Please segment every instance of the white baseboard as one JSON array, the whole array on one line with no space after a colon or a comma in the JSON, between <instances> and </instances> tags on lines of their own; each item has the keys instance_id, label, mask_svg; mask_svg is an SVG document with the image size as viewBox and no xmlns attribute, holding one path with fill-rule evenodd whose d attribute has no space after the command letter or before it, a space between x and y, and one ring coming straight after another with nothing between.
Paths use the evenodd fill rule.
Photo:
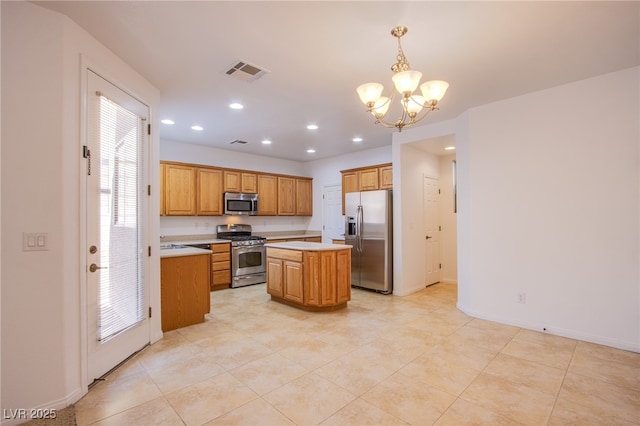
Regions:
<instances>
[{"instance_id":1,"label":"white baseboard","mask_svg":"<svg viewBox=\"0 0 640 426\"><path fill-rule=\"evenodd\" d=\"M542 324L534 322L514 320L498 317L469 309L458 302L456 307L464 313L473 317L504 324L515 326L526 329L573 339L607 346L633 352L640 353L640 344L621 341L603 336L594 335L574 330L567 329L559 327L554 327L547 324Z\"/></svg>"},{"instance_id":2,"label":"white baseboard","mask_svg":"<svg viewBox=\"0 0 640 426\"><path fill-rule=\"evenodd\" d=\"M17 425L32 420L31 413L38 413L47 412L50 410L61 410L75 403L87 393L87 390L82 390L81 388L77 388L65 397L60 399L48 402L35 407L29 408L14 409L6 408L3 409L2 418L0 423L5 426Z\"/></svg>"}]
</instances>

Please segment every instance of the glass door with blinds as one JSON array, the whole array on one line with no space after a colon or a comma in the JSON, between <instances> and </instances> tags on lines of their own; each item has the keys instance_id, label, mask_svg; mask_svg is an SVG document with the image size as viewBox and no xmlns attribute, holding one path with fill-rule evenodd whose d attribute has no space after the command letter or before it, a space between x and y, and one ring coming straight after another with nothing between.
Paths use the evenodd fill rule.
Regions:
<instances>
[{"instance_id":1,"label":"glass door with blinds","mask_svg":"<svg viewBox=\"0 0 640 426\"><path fill-rule=\"evenodd\" d=\"M144 219L148 206L146 169L146 147L148 107L88 69L87 112L87 144L84 150L86 168L87 278L88 381L92 381L103 375L149 342L149 295L147 279L147 258Z\"/></svg>"}]
</instances>

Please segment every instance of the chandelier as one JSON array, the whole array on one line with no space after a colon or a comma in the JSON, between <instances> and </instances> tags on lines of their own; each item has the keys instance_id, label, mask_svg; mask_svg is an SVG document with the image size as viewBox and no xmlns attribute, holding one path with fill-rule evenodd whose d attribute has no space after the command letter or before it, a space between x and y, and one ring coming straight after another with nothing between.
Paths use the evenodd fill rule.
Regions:
<instances>
[{"instance_id":1,"label":"chandelier","mask_svg":"<svg viewBox=\"0 0 640 426\"><path fill-rule=\"evenodd\" d=\"M386 121L385 118L396 94L393 90L390 97L382 96L383 85L378 83L366 83L359 86L357 90L361 100L367 107L367 111L374 115L377 124L379 123L386 127L396 127L400 132L404 127L412 125L422 120L432 111L438 109L437 104L443 97L449 85L447 82L439 80L428 81L420 85L422 95L412 94L419 86L422 73L411 69L402 49L400 38L408 32L407 27L397 26L391 30L391 35L398 39L398 47L397 62L390 67L393 73L392 80L396 90L402 97L400 101L402 106L401 116L395 121Z\"/></svg>"}]
</instances>

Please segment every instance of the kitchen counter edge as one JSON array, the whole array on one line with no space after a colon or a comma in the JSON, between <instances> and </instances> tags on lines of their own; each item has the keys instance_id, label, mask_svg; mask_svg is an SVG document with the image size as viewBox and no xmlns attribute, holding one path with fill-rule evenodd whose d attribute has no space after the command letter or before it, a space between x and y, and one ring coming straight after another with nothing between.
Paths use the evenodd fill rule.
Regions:
<instances>
[{"instance_id":1,"label":"kitchen counter edge","mask_svg":"<svg viewBox=\"0 0 640 426\"><path fill-rule=\"evenodd\" d=\"M268 241L265 245L268 249L269 247L276 248L293 250L308 251L316 251L339 250L351 249L352 245L338 244L333 244L312 242L298 241L291 241L287 242L270 243Z\"/></svg>"}]
</instances>

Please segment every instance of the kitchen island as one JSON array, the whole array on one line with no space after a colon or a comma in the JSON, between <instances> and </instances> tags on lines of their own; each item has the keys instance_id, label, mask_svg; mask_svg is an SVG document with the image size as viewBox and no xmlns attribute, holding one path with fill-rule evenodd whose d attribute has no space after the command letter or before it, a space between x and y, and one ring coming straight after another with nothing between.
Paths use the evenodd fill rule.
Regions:
<instances>
[{"instance_id":1,"label":"kitchen island","mask_svg":"<svg viewBox=\"0 0 640 426\"><path fill-rule=\"evenodd\" d=\"M273 300L302 309L312 311L322 311L339 309L346 307L351 295L351 246L347 245L329 244L299 241L271 243L265 244L267 260L267 291Z\"/></svg>"}]
</instances>

